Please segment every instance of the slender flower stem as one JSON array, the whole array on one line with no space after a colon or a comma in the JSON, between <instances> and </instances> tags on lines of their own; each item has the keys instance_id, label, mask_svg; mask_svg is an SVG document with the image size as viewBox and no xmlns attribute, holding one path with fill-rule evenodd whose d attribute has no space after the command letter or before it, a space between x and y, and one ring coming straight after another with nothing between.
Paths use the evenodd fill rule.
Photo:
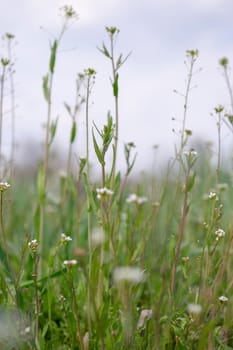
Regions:
<instances>
[{"instance_id":1,"label":"slender flower stem","mask_svg":"<svg viewBox=\"0 0 233 350\"><path fill-rule=\"evenodd\" d=\"M0 157L2 157L2 132L3 114L3 108L4 90L5 76L6 68L6 67L3 63L2 66L2 75L0 77Z\"/></svg>"},{"instance_id":2,"label":"slender flower stem","mask_svg":"<svg viewBox=\"0 0 233 350\"><path fill-rule=\"evenodd\" d=\"M187 212L188 204L187 206L188 193L185 189L185 192L183 202L183 206L182 213L179 226L178 240L176 249L175 258L172 269L172 276L170 289L171 295L172 300L174 296L175 283L176 281L176 276L177 268L179 260L181 245L183 237L185 222L185 220ZM189 177L187 174L185 187L187 186Z\"/></svg>"},{"instance_id":3,"label":"slender flower stem","mask_svg":"<svg viewBox=\"0 0 233 350\"><path fill-rule=\"evenodd\" d=\"M75 289L73 280L73 276L72 275L70 276L71 280L71 290L73 306L74 315L76 320L77 326L77 331L80 344L80 346L81 350L85 350L83 339L81 332L81 328L79 316L78 309L78 305L77 305ZM72 274L72 271L69 273Z\"/></svg>"},{"instance_id":4,"label":"slender flower stem","mask_svg":"<svg viewBox=\"0 0 233 350\"><path fill-rule=\"evenodd\" d=\"M193 51L188 51L187 53L190 58L191 58L189 71L188 74L188 78L185 95L184 100L184 104L183 121L182 125L181 136L180 152L181 154L184 148L186 139L185 134L186 123L188 108L189 96L193 74L193 70L194 66L196 60L197 52Z\"/></svg>"},{"instance_id":5,"label":"slender flower stem","mask_svg":"<svg viewBox=\"0 0 233 350\"><path fill-rule=\"evenodd\" d=\"M119 129L119 110L118 95L117 93L114 100L115 108L115 127L114 146L114 151L113 168L113 180L114 182L115 174L116 161L118 145ZM117 71L116 69L114 55L114 37L112 36L110 36L110 46L111 58L112 70L113 82L117 81L116 80Z\"/></svg>"},{"instance_id":6,"label":"slender flower stem","mask_svg":"<svg viewBox=\"0 0 233 350\"><path fill-rule=\"evenodd\" d=\"M33 258L34 266L34 268L32 276L34 284L35 296L35 313L36 317L35 322L35 339L37 345L39 341L39 317L40 309L39 294L37 282L38 274L38 270L39 256L35 255Z\"/></svg>"}]
</instances>

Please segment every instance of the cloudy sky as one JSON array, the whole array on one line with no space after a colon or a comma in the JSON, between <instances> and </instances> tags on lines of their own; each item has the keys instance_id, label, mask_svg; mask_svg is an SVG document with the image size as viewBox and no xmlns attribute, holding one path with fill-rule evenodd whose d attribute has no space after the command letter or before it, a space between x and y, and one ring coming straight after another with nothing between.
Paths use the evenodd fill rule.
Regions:
<instances>
[{"instance_id":1,"label":"cloudy sky","mask_svg":"<svg viewBox=\"0 0 233 350\"><path fill-rule=\"evenodd\" d=\"M16 56L15 73L17 128L17 139L19 144L29 141L40 144L43 139L42 125L46 120L46 106L42 91L42 77L48 72L49 44L59 32L61 25L61 19L58 15L60 6L71 3L79 14L79 21L65 34L60 47L56 68L55 87L53 97L53 118L59 115L58 133L56 143L58 149L66 151L69 137L70 120L63 106L64 101L72 104L74 99L75 79L77 73L88 67L93 67L97 71L96 82L92 95L93 103L90 110L90 117L100 128L106 118L107 111L113 108L112 93L109 78L111 71L110 63L106 59L97 49L107 38L104 26L116 26L121 30L115 51L126 54L132 50L132 54L121 70L119 83L120 95L120 143L132 141L136 143L138 154L138 169L150 165L152 157L152 145L160 144L160 154L164 157L172 155L174 142L179 138L171 130L180 130L184 103L182 95L185 90L187 70L184 62L186 58L185 51L191 49L199 49L199 55L193 80L193 88L191 92L187 128L193 129L193 139L216 140L216 123L211 113L216 105L223 104L229 111L230 107L228 95L218 60L225 55L233 62L233 47L232 43L233 29L232 19L233 7L233 0L77 0L70 1L48 0L9 0L0 2L0 34L7 32L15 34L17 41L14 51ZM78 155L84 156L85 129L84 113L80 113L79 120L78 142L76 148ZM222 137L224 143L230 147L232 136L226 128ZM4 118L4 129L9 128L9 119L7 113ZM5 54L4 41L0 43L0 56ZM173 93L174 88L181 94ZM119 162L123 163L122 155Z\"/></svg>"}]
</instances>

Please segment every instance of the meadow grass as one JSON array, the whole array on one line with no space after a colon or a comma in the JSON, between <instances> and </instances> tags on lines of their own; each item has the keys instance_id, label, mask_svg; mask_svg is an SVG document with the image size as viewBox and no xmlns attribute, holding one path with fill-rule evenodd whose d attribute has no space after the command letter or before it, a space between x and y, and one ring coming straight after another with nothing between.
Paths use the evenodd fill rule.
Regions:
<instances>
[{"instance_id":1,"label":"meadow grass","mask_svg":"<svg viewBox=\"0 0 233 350\"><path fill-rule=\"evenodd\" d=\"M114 27L106 27L108 42L99 49L112 66L111 86L115 103L114 112L108 112L105 125L99 126L97 121L93 124L91 134L89 123L89 100L95 82L95 70L89 67L77 76L75 106L65 103L65 108L71 119L71 126L66 171L62 176L53 171L52 180L56 179L56 197L51 194L49 166L51 146L56 135L57 123L53 118L51 101L57 51L62 38L69 26L77 17L73 9L66 6L64 10L64 24L58 37L51 46L48 72L43 79L43 89L47 111L47 119L43 161L39 164L36 178L25 181L17 177L17 172L13 163L15 155L15 113L12 114L12 137L10 163L5 162L2 154L0 196L0 349L38 349L42 350L95 349L143 349L147 350L198 349L233 349L232 306L233 279L232 272L232 198L233 194L231 170L226 170L222 164L221 143L222 126L226 124L232 130L231 113L226 113L223 106L215 107L218 141L217 160L211 158L214 150L207 146L197 151L191 148L192 132L187 127L189 97L192 85L193 70L198 59L198 50L186 51L188 69L187 84L184 96L184 115L173 159L160 173L146 173L142 176L131 177L136 158L135 144L126 142L124 149L126 167L124 172L117 171L117 157L119 150L119 97L120 69L130 55L117 55L115 45L119 30ZM86 121L86 157L79 160L78 166L72 163L77 127L77 114L84 110ZM15 91L12 77L11 54L9 50L9 57L1 61L2 66L0 104L0 151L2 147L4 93L6 77L10 76L13 105ZM231 102L232 98L228 60L224 58L220 61ZM92 144L96 157L95 168L99 170L100 178L94 181L91 175L89 153ZM109 153L113 155L110 164L106 160Z\"/></svg>"}]
</instances>

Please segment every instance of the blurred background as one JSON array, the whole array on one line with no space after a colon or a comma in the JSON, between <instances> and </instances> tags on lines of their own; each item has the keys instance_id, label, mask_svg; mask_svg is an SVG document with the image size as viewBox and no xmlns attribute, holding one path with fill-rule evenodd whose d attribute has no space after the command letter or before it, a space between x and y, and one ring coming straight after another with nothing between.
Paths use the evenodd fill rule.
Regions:
<instances>
[{"instance_id":1,"label":"blurred background","mask_svg":"<svg viewBox=\"0 0 233 350\"><path fill-rule=\"evenodd\" d=\"M10 0L0 2L0 34L11 33L17 38L13 50L15 75L14 75L16 99L16 124L17 162L21 164L36 164L41 155L44 137L43 125L46 121L46 104L43 96L42 77L47 74L50 51L50 44L58 34L62 23L59 8L65 4L72 5L79 15L79 20L66 33L61 44L57 61L54 85L52 114L54 119L59 116L58 128L53 150L54 156L62 166L62 160L66 155L68 146L71 121L64 107L64 101L73 106L75 95L75 80L78 73L90 67L97 71L96 82L91 95L90 124L94 121L101 128L106 119L108 110L113 110L113 99L110 81L111 69L110 63L98 50L103 41L108 45L108 38L105 31L105 26L117 26L120 30L115 52L131 55L120 71L119 84L120 132L119 167L124 169L123 142L134 142L138 153L135 172L153 168L155 145L159 145L157 151L158 163L165 162L174 155L174 145L179 139L183 113L185 88L187 79L186 50L199 49L199 54L192 83L186 127L192 130L192 145L212 142L216 146L217 138L216 120L213 115L214 108L220 104L230 111L230 101L223 74L218 62L224 56L228 57L230 64L233 60L232 40L233 30L232 18L233 4L232 0L146 0L142 1L128 0L78 0L74 1L44 0ZM78 114L78 137L75 147L75 157L85 157L85 133L84 108ZM5 153L9 145L9 89L6 88L3 126ZM232 147L232 133L224 126L222 134L222 143L225 150L230 151ZM0 44L0 56L4 57L6 53L6 43L3 39Z\"/></svg>"}]
</instances>

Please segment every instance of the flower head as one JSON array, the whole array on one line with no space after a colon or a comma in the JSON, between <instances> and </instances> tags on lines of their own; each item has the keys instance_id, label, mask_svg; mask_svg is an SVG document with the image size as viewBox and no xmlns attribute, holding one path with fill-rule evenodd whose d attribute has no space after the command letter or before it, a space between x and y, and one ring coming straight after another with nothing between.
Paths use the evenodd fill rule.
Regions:
<instances>
[{"instance_id":1,"label":"flower head","mask_svg":"<svg viewBox=\"0 0 233 350\"><path fill-rule=\"evenodd\" d=\"M148 201L148 198L143 196L141 197L137 196L135 193L131 193L133 194L130 194L126 200L127 203L135 203L139 205L140 205Z\"/></svg>"},{"instance_id":2,"label":"flower head","mask_svg":"<svg viewBox=\"0 0 233 350\"><path fill-rule=\"evenodd\" d=\"M208 196L209 199L212 200L218 200L218 198L216 192L213 192L211 190Z\"/></svg>"},{"instance_id":3,"label":"flower head","mask_svg":"<svg viewBox=\"0 0 233 350\"><path fill-rule=\"evenodd\" d=\"M28 244L29 249L30 249L33 254L36 253L38 245L38 241L35 239L31 240Z\"/></svg>"},{"instance_id":4,"label":"flower head","mask_svg":"<svg viewBox=\"0 0 233 350\"><path fill-rule=\"evenodd\" d=\"M198 315L200 314L202 310L202 306L199 304L190 303L189 305L188 303L187 309L188 313L192 315Z\"/></svg>"},{"instance_id":5,"label":"flower head","mask_svg":"<svg viewBox=\"0 0 233 350\"><path fill-rule=\"evenodd\" d=\"M218 300L223 303L224 303L228 302L228 298L225 296L223 295L219 297Z\"/></svg>"},{"instance_id":6,"label":"flower head","mask_svg":"<svg viewBox=\"0 0 233 350\"><path fill-rule=\"evenodd\" d=\"M71 267L76 266L78 263L78 261L74 259L72 260L65 260L64 263L65 266L70 268Z\"/></svg>"},{"instance_id":7,"label":"flower head","mask_svg":"<svg viewBox=\"0 0 233 350\"><path fill-rule=\"evenodd\" d=\"M66 235L65 233L61 233L60 242L61 244L65 244L69 242L70 241L72 241L72 238L71 237Z\"/></svg>"},{"instance_id":8,"label":"flower head","mask_svg":"<svg viewBox=\"0 0 233 350\"><path fill-rule=\"evenodd\" d=\"M138 329L144 327L147 321L152 318L152 310L150 309L143 309L141 312L137 325L137 327Z\"/></svg>"},{"instance_id":9,"label":"flower head","mask_svg":"<svg viewBox=\"0 0 233 350\"><path fill-rule=\"evenodd\" d=\"M92 230L90 240L91 238L91 244L94 246L98 246L103 244L105 240L105 236L104 231L102 228L98 227L97 227Z\"/></svg>"},{"instance_id":10,"label":"flower head","mask_svg":"<svg viewBox=\"0 0 233 350\"><path fill-rule=\"evenodd\" d=\"M10 184L6 182L0 182L0 192L3 192L7 190L10 186Z\"/></svg>"},{"instance_id":11,"label":"flower head","mask_svg":"<svg viewBox=\"0 0 233 350\"><path fill-rule=\"evenodd\" d=\"M224 230L219 228L219 229L215 231L216 238L216 242L217 241L225 236L225 231Z\"/></svg>"},{"instance_id":12,"label":"flower head","mask_svg":"<svg viewBox=\"0 0 233 350\"><path fill-rule=\"evenodd\" d=\"M101 188L98 188L96 189L97 197L100 201L100 199L105 197L107 196L111 196L115 193L113 191L105 187Z\"/></svg>"},{"instance_id":13,"label":"flower head","mask_svg":"<svg viewBox=\"0 0 233 350\"><path fill-rule=\"evenodd\" d=\"M129 282L127 283L134 284L141 283L145 281L145 275L144 271L140 268L136 267L126 266L124 267L119 267L114 270L113 278L114 282L116 285L120 284L124 282Z\"/></svg>"},{"instance_id":14,"label":"flower head","mask_svg":"<svg viewBox=\"0 0 233 350\"><path fill-rule=\"evenodd\" d=\"M198 157L198 153L195 150L191 149L188 151L184 151L183 154L184 157L188 167L191 168L194 164L196 161Z\"/></svg>"}]
</instances>

